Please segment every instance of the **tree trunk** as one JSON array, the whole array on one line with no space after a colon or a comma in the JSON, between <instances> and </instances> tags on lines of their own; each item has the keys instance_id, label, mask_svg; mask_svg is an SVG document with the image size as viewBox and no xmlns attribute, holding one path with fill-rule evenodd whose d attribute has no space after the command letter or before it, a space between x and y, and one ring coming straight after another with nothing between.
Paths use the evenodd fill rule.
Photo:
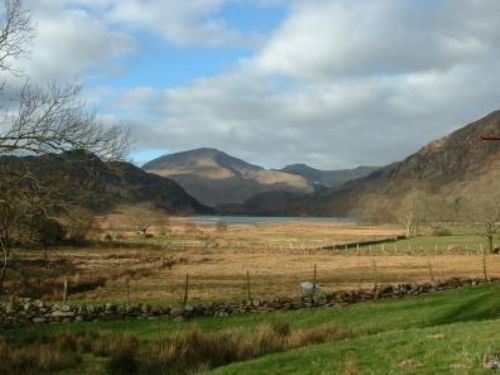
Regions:
<instances>
[{"instance_id":1,"label":"tree trunk","mask_svg":"<svg viewBox=\"0 0 500 375\"><path fill-rule=\"evenodd\" d=\"M8 254L3 241L0 238L0 247L2 252L3 260L2 269L0 275L0 296L3 294L4 290L4 283L6 274L6 270L8 258Z\"/></svg>"}]
</instances>

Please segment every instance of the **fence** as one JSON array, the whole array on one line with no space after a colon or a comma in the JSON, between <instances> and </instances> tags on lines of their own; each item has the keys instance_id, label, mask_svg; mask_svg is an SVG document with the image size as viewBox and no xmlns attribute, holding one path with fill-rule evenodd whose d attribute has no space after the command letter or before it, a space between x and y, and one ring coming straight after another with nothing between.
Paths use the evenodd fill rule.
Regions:
<instances>
[{"instance_id":1,"label":"fence","mask_svg":"<svg viewBox=\"0 0 500 375\"><path fill-rule=\"evenodd\" d=\"M249 251L260 250L296 251L300 252L307 251L327 251L333 254L378 255L402 255L407 254L411 255L428 254L458 254L471 256L477 253L481 253L486 246L486 243L471 240L466 242L451 241L447 242L440 242L420 244L418 240L409 240L399 237L377 238L357 241L339 242L326 239L294 240L280 240L258 241L253 242L230 240L219 241L185 240L166 240L161 242L161 249L181 250L194 249L244 249ZM498 249L499 244L494 244L495 249Z\"/></svg>"}]
</instances>

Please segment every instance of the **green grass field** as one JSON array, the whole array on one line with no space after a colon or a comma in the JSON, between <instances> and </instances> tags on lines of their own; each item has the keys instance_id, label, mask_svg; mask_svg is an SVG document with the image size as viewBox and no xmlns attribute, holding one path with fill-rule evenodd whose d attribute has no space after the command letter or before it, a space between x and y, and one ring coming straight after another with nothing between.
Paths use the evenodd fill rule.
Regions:
<instances>
[{"instance_id":1,"label":"green grass field","mask_svg":"<svg viewBox=\"0 0 500 375\"><path fill-rule=\"evenodd\" d=\"M95 331L109 331L115 333L130 332L146 342L158 341L167 336L187 330L196 323L202 331L213 332L239 330L251 335L257 326L278 321L288 322L293 330L300 329L306 330L326 326L338 327L352 332L352 337L268 355L249 361L231 364L210 370L219 374L447 374L483 374L492 373L482 367L482 358L486 353L500 351L500 285L489 285L484 287L469 288L404 300L371 302L351 306L341 309L324 308L289 312L280 312L222 317L199 318L193 321L179 322L163 319L153 321L131 320L47 326L39 326L4 332L5 339L11 346L26 346L38 341L50 342L51 338L66 332L72 334ZM67 373L104 373L106 358L85 356L76 368L69 369Z\"/></svg>"}]
</instances>

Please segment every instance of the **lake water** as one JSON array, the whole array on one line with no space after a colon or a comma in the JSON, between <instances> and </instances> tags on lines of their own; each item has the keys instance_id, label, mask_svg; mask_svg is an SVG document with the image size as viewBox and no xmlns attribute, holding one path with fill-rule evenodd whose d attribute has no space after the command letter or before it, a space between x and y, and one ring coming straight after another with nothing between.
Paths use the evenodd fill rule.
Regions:
<instances>
[{"instance_id":1,"label":"lake water","mask_svg":"<svg viewBox=\"0 0 500 375\"><path fill-rule=\"evenodd\" d=\"M355 222L355 218L327 217L268 217L246 216L196 216L194 217L190 217L189 220L203 224L215 224L218 222L224 222L228 224L274 224L297 223L308 223L312 224L317 223L336 223Z\"/></svg>"}]
</instances>

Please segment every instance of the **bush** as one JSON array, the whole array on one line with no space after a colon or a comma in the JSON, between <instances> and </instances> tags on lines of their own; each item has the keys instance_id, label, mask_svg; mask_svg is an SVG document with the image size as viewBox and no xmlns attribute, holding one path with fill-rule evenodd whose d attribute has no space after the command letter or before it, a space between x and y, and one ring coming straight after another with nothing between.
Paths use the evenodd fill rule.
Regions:
<instances>
[{"instance_id":1,"label":"bush","mask_svg":"<svg viewBox=\"0 0 500 375\"><path fill-rule=\"evenodd\" d=\"M138 363L137 359L138 349L138 340L134 337L130 335L117 336L118 337L110 342L109 354L111 358L107 366L107 373L114 375L133 375L138 373Z\"/></svg>"},{"instance_id":2,"label":"bush","mask_svg":"<svg viewBox=\"0 0 500 375\"><path fill-rule=\"evenodd\" d=\"M435 236L452 236L453 234L451 230L451 229L440 227L434 229L433 234Z\"/></svg>"},{"instance_id":3,"label":"bush","mask_svg":"<svg viewBox=\"0 0 500 375\"><path fill-rule=\"evenodd\" d=\"M104 235L104 240L107 241L113 241L114 239L114 237L112 233L108 232Z\"/></svg>"},{"instance_id":4,"label":"bush","mask_svg":"<svg viewBox=\"0 0 500 375\"><path fill-rule=\"evenodd\" d=\"M291 328L289 322L284 321L280 320L276 320L272 322L271 326L274 332L278 335L284 337L289 336L291 332Z\"/></svg>"},{"instance_id":5,"label":"bush","mask_svg":"<svg viewBox=\"0 0 500 375\"><path fill-rule=\"evenodd\" d=\"M59 371L77 365L81 360L80 356L69 347L59 348L55 348L54 345L37 343L37 344L21 347L15 347L0 340L0 358L2 359L0 369L0 374L36 374L54 372Z\"/></svg>"}]
</instances>

